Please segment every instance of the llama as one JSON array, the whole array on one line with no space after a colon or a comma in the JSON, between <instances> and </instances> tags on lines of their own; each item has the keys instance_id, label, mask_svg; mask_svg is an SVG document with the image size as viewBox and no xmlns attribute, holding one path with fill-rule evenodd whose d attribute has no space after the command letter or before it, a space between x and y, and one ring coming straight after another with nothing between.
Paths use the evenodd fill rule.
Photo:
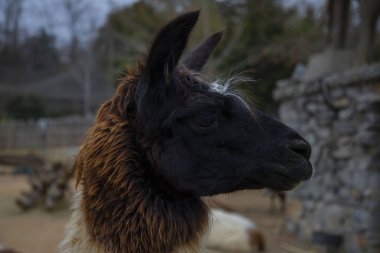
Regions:
<instances>
[{"instance_id":1,"label":"llama","mask_svg":"<svg viewBox=\"0 0 380 253\"><path fill-rule=\"evenodd\" d=\"M204 245L208 248L231 252L244 252L265 251L265 241L263 233L259 230L254 222L240 214L234 212L230 212L217 208L213 208L210 213L210 230L207 234L204 241Z\"/></svg>"},{"instance_id":2,"label":"llama","mask_svg":"<svg viewBox=\"0 0 380 253\"><path fill-rule=\"evenodd\" d=\"M5 247L0 244L0 253L18 253L12 249L8 248Z\"/></svg>"},{"instance_id":3,"label":"llama","mask_svg":"<svg viewBox=\"0 0 380 253\"><path fill-rule=\"evenodd\" d=\"M254 222L238 212L237 210L230 205L223 202L215 198L205 198L204 201L210 209L210 224L209 229L204 239L203 244L206 248L222 250L222 252L226 251L230 252L248 252L265 251L265 237L262 231L258 228Z\"/></svg>"},{"instance_id":4,"label":"llama","mask_svg":"<svg viewBox=\"0 0 380 253\"><path fill-rule=\"evenodd\" d=\"M166 25L155 38L144 63L140 63L136 71L130 71L120 85L112 98L103 104L99 110L93 127L89 130L76 159L75 168L78 188L73 207L73 214L60 250L64 253L148 253L198 252L199 245L208 227L209 212L201 197L245 189L272 188L276 190L288 190L312 175L312 169L309 160L311 150L309 144L290 128L260 111L252 109L247 102L234 92L234 85L225 87L215 83L211 85L202 79L200 73L210 54L222 36L221 32L213 34L180 61L190 33L197 21L200 12L196 11L181 15Z\"/></svg>"}]
</instances>

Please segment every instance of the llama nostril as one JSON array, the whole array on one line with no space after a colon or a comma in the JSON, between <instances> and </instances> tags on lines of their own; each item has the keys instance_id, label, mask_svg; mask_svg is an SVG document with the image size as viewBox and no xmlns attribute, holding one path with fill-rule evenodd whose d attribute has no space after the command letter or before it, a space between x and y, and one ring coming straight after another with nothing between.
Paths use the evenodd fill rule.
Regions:
<instances>
[{"instance_id":1,"label":"llama nostril","mask_svg":"<svg viewBox=\"0 0 380 253\"><path fill-rule=\"evenodd\" d=\"M304 157L304 158L309 159L311 154L311 148L309 144L305 141L302 139L293 139L289 141L289 146L288 144L289 149L290 149Z\"/></svg>"}]
</instances>

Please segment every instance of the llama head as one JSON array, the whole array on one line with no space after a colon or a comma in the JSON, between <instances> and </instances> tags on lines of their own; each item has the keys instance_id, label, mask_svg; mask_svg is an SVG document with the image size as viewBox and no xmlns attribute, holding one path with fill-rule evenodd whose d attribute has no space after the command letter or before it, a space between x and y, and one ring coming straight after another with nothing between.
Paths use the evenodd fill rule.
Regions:
<instances>
[{"instance_id":1,"label":"llama head","mask_svg":"<svg viewBox=\"0 0 380 253\"><path fill-rule=\"evenodd\" d=\"M215 33L187 55L180 59L187 42L190 33L198 18L199 12L190 12L176 18L161 30L153 42L139 80L136 96L137 114L141 128L141 135L148 140L144 150L155 174L173 191L200 196L204 196L244 189L254 189L266 187L276 190L289 190L300 182L309 178L313 172L309 159L311 151L309 144L292 129L258 110L254 110L240 97L225 87L203 81L199 73L213 49L221 37L222 33Z\"/></svg>"}]
</instances>

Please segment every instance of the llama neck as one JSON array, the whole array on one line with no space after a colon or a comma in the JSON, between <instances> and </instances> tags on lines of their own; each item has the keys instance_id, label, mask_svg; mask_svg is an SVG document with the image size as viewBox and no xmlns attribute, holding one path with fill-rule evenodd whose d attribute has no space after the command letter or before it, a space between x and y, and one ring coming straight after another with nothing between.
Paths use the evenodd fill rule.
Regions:
<instances>
[{"instance_id":1,"label":"llama neck","mask_svg":"<svg viewBox=\"0 0 380 253\"><path fill-rule=\"evenodd\" d=\"M117 215L114 217L105 221L103 217L96 217L100 219L94 224L101 227L93 231L93 225L88 221L86 208L83 205L83 190L81 186L74 200L73 211L71 219L67 229L65 237L60 246L60 253L111 253L126 252L135 253L139 252L178 253L193 253L198 252L200 246L200 239L203 235L204 227L199 228L200 224L207 225L207 217L204 216L204 212L197 216L194 212L194 207L193 203L184 200L180 203L176 204L170 203L171 209L167 216L163 213L157 212L157 210L151 210L145 215L141 212L136 210L128 219L117 222ZM112 213L117 212L116 210L100 211L104 216L108 216L108 211ZM153 215L148 220L146 219L146 215ZM169 203L165 202L161 206L165 205L165 209ZM128 214L125 211L121 210L120 213ZM93 233L103 233L98 235ZM206 221L201 221L206 218Z\"/></svg>"},{"instance_id":2,"label":"llama neck","mask_svg":"<svg viewBox=\"0 0 380 253\"><path fill-rule=\"evenodd\" d=\"M138 253L148 252L165 253L170 253L174 252L180 248L184 248L196 246L207 226L208 213L200 200L196 198L174 199L169 199L156 193L152 189L146 188L135 188L126 194L121 192L111 192L107 190L102 191L97 197L90 195L90 192L84 190L81 209L83 211L89 235L92 239L102 245L106 252L123 253L121 252Z\"/></svg>"},{"instance_id":3,"label":"llama neck","mask_svg":"<svg viewBox=\"0 0 380 253\"><path fill-rule=\"evenodd\" d=\"M80 216L85 226L85 237L95 245L99 246L104 252L121 253L144 253L148 252L163 253L172 253L182 248L189 248L197 246L208 225L208 213L207 209L199 197L191 196L180 196L170 194L166 191L161 191L156 182L157 178L145 167L146 163L140 155L136 146L136 135L125 119L114 117L106 121L99 122L91 129L77 158L76 165L76 170L80 178L81 186L81 194L78 207L73 216Z\"/></svg>"}]
</instances>

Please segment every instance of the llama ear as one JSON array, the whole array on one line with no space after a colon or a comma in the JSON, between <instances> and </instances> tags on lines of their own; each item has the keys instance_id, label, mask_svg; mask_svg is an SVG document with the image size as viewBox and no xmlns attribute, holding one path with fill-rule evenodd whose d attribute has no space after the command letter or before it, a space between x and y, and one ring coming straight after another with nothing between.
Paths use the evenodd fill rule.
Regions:
<instances>
[{"instance_id":1,"label":"llama ear","mask_svg":"<svg viewBox=\"0 0 380 253\"><path fill-rule=\"evenodd\" d=\"M149 79L150 85L158 84L158 81L167 81L176 66L183 51L187 43L188 37L197 21L199 15L199 11L195 11L193 12L189 12L178 17L166 25L159 33L155 39L149 52L146 64L146 74Z\"/></svg>"},{"instance_id":2,"label":"llama ear","mask_svg":"<svg viewBox=\"0 0 380 253\"><path fill-rule=\"evenodd\" d=\"M190 69L196 71L201 71L201 70L206 63L213 50L216 46L220 40L223 35L224 31L220 31L213 34L205 40L199 44L196 48L186 55L182 61L182 63Z\"/></svg>"}]
</instances>

